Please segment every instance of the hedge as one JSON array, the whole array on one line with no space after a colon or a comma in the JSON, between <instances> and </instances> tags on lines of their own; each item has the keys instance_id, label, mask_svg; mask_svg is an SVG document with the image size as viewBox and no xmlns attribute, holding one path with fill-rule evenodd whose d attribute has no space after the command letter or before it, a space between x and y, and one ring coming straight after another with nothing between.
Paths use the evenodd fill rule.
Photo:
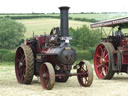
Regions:
<instances>
[{"instance_id":1,"label":"hedge","mask_svg":"<svg viewBox=\"0 0 128 96\"><path fill-rule=\"evenodd\" d=\"M95 48L90 48L87 50L77 50L79 49L76 50L77 54L77 58L79 58L76 60L84 60L82 59L88 60L92 60L94 56Z\"/></svg>"},{"instance_id":2,"label":"hedge","mask_svg":"<svg viewBox=\"0 0 128 96\"><path fill-rule=\"evenodd\" d=\"M13 51L5 49L0 49L0 62L14 62L15 58L15 51Z\"/></svg>"},{"instance_id":3,"label":"hedge","mask_svg":"<svg viewBox=\"0 0 128 96\"><path fill-rule=\"evenodd\" d=\"M0 49L0 62L14 62L15 60L15 51L4 49ZM96 48L89 48L89 50L80 50L76 49L77 55L77 60L84 60L82 59L88 60L92 60L94 55L95 49Z\"/></svg>"},{"instance_id":4,"label":"hedge","mask_svg":"<svg viewBox=\"0 0 128 96\"><path fill-rule=\"evenodd\" d=\"M7 16L9 15L3 17L8 18L10 18L15 20L18 19L28 19L41 18L52 18L59 19L61 17L59 16L54 16L40 15L32 15L18 16L13 15L15 16ZM69 17L70 20L80 21L87 22L96 22L98 21L94 19L82 18L75 18ZM0 18L3 18L2 15Z\"/></svg>"}]
</instances>

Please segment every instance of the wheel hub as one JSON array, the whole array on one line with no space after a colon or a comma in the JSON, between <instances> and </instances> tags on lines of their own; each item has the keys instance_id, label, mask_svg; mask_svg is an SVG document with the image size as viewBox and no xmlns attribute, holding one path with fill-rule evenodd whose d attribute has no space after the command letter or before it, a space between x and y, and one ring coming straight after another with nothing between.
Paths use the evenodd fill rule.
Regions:
<instances>
[{"instance_id":1,"label":"wheel hub","mask_svg":"<svg viewBox=\"0 0 128 96\"><path fill-rule=\"evenodd\" d=\"M106 63L104 58L100 58L100 64L105 64Z\"/></svg>"},{"instance_id":2,"label":"wheel hub","mask_svg":"<svg viewBox=\"0 0 128 96\"><path fill-rule=\"evenodd\" d=\"M49 78L49 75L47 73L43 73L45 74L42 74L42 77L46 79L47 78Z\"/></svg>"},{"instance_id":3,"label":"wheel hub","mask_svg":"<svg viewBox=\"0 0 128 96\"><path fill-rule=\"evenodd\" d=\"M42 77L45 78L46 78L46 74L42 74Z\"/></svg>"},{"instance_id":4,"label":"wheel hub","mask_svg":"<svg viewBox=\"0 0 128 96\"><path fill-rule=\"evenodd\" d=\"M19 62L19 67L20 69L23 65L23 63L21 62Z\"/></svg>"}]
</instances>

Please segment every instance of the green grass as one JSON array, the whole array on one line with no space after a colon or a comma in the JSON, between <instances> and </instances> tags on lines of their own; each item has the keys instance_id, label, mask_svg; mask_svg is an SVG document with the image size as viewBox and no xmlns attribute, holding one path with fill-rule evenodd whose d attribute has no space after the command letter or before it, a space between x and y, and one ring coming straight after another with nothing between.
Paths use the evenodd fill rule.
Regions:
<instances>
[{"instance_id":1,"label":"green grass","mask_svg":"<svg viewBox=\"0 0 128 96\"><path fill-rule=\"evenodd\" d=\"M13 66L14 64L14 62L0 62L0 66Z\"/></svg>"},{"instance_id":2,"label":"green grass","mask_svg":"<svg viewBox=\"0 0 128 96\"><path fill-rule=\"evenodd\" d=\"M42 18L38 18L40 19L28 19L16 20L16 21L21 23L25 25L26 29L25 38L29 38L32 37L34 31L35 36L36 35L41 35L42 33L42 35L46 33L47 34L49 34L52 28L55 27L60 26L60 20L58 19ZM90 26L90 23L86 22L77 21L71 20L69 22L69 27L77 28L78 27L82 27L80 26L84 25Z\"/></svg>"},{"instance_id":3,"label":"green grass","mask_svg":"<svg viewBox=\"0 0 128 96\"><path fill-rule=\"evenodd\" d=\"M94 19L99 21L106 20L110 19L123 17L128 16L128 13L106 13L108 14L102 13L93 14L89 13L84 14L78 13L79 14L73 13L75 14L70 13L69 16L69 17L76 18L81 18ZM47 14L44 16L58 16L61 14Z\"/></svg>"},{"instance_id":4,"label":"green grass","mask_svg":"<svg viewBox=\"0 0 128 96\"><path fill-rule=\"evenodd\" d=\"M89 13L83 14L80 13L76 14L77 13L73 14L71 13L70 12L69 17L76 18L84 18L91 19L95 19L99 21L111 19L116 18L128 16L128 13L106 13L108 14L102 13L93 14ZM59 16L59 14L46 14L46 16Z\"/></svg>"},{"instance_id":5,"label":"green grass","mask_svg":"<svg viewBox=\"0 0 128 96\"><path fill-rule=\"evenodd\" d=\"M127 14L122 13L118 13L106 14L101 13L103 14L98 13L100 14L70 14L69 16L73 18L84 18L91 19L95 19L99 21L106 20L110 19L117 18L125 16L128 16L128 12Z\"/></svg>"}]
</instances>

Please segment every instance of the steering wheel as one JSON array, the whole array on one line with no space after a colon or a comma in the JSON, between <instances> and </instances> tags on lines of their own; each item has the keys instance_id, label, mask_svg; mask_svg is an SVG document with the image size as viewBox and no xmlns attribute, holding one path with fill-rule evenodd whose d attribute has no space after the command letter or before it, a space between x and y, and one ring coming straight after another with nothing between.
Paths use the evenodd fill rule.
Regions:
<instances>
[{"instance_id":1,"label":"steering wheel","mask_svg":"<svg viewBox=\"0 0 128 96\"><path fill-rule=\"evenodd\" d=\"M59 31L59 27L56 27L52 29L50 33L50 36L53 36L58 35Z\"/></svg>"},{"instance_id":2,"label":"steering wheel","mask_svg":"<svg viewBox=\"0 0 128 96\"><path fill-rule=\"evenodd\" d=\"M51 39L50 41L55 44L60 44L60 39L58 35L59 35L59 27L56 27L52 29L50 33Z\"/></svg>"}]
</instances>

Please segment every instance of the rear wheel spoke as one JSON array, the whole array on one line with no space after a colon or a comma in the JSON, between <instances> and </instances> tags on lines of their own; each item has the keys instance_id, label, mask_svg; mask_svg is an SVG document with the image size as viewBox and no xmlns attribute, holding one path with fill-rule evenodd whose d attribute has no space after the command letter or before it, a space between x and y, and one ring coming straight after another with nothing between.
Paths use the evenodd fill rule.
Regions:
<instances>
[{"instance_id":1,"label":"rear wheel spoke","mask_svg":"<svg viewBox=\"0 0 128 96\"><path fill-rule=\"evenodd\" d=\"M99 64L98 63L97 68L101 68L103 65L104 64Z\"/></svg>"},{"instance_id":2,"label":"rear wheel spoke","mask_svg":"<svg viewBox=\"0 0 128 96\"><path fill-rule=\"evenodd\" d=\"M108 53L104 56L105 60L108 56Z\"/></svg>"},{"instance_id":3,"label":"rear wheel spoke","mask_svg":"<svg viewBox=\"0 0 128 96\"><path fill-rule=\"evenodd\" d=\"M20 62L20 59L16 58L16 61L19 62Z\"/></svg>"},{"instance_id":4,"label":"rear wheel spoke","mask_svg":"<svg viewBox=\"0 0 128 96\"><path fill-rule=\"evenodd\" d=\"M108 72L108 66L107 65L103 65L105 66L105 72Z\"/></svg>"},{"instance_id":5,"label":"rear wheel spoke","mask_svg":"<svg viewBox=\"0 0 128 96\"><path fill-rule=\"evenodd\" d=\"M107 52L107 51L106 47L103 53L103 57L104 57L106 52Z\"/></svg>"},{"instance_id":6,"label":"rear wheel spoke","mask_svg":"<svg viewBox=\"0 0 128 96\"><path fill-rule=\"evenodd\" d=\"M104 54L102 47L103 46L100 46L101 54L101 56L103 56L103 52Z\"/></svg>"},{"instance_id":7,"label":"rear wheel spoke","mask_svg":"<svg viewBox=\"0 0 128 96\"><path fill-rule=\"evenodd\" d=\"M111 63L113 58L111 58L112 56L110 55L113 55L109 53L111 53L115 50L111 43L107 42L103 42L99 44L96 49L94 59L94 65L96 73L96 76L97 74L98 78L103 79L111 79L113 77L114 73L112 70L111 71L107 71L111 69L111 67L108 67L111 65L108 65L113 63ZM96 55L101 54L102 57L101 58ZM99 65L99 64L103 64L104 65Z\"/></svg>"},{"instance_id":8,"label":"rear wheel spoke","mask_svg":"<svg viewBox=\"0 0 128 96\"><path fill-rule=\"evenodd\" d=\"M101 69L100 75L103 75L103 71Z\"/></svg>"},{"instance_id":9,"label":"rear wheel spoke","mask_svg":"<svg viewBox=\"0 0 128 96\"><path fill-rule=\"evenodd\" d=\"M97 53L97 57L101 58L102 57L98 54Z\"/></svg>"}]
</instances>

